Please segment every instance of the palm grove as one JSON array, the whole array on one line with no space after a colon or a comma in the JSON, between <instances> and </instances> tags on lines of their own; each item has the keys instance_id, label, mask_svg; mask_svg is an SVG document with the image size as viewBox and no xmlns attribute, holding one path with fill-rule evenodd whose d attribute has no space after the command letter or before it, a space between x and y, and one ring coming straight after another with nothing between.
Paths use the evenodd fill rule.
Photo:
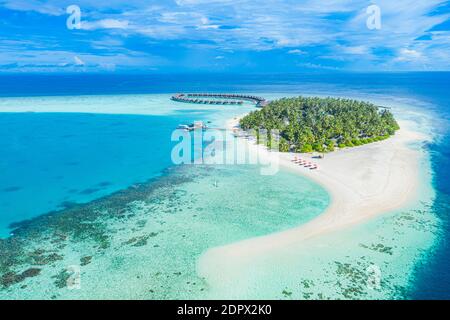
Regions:
<instances>
[{"instance_id":1,"label":"palm grove","mask_svg":"<svg viewBox=\"0 0 450 320\"><path fill-rule=\"evenodd\" d=\"M268 106L260 110L252 112L240 120L241 129L254 131L259 142L261 141L262 129L267 130L267 144L271 147L272 141L270 132L277 130L279 134L279 148L281 152L293 151L305 153L314 151L321 152L333 151L337 147L341 148L357 146L386 139L395 133L400 127L389 110L380 108L370 103L348 99L328 98L312 98L299 97L295 98L285 98L271 102Z\"/></svg>"}]
</instances>

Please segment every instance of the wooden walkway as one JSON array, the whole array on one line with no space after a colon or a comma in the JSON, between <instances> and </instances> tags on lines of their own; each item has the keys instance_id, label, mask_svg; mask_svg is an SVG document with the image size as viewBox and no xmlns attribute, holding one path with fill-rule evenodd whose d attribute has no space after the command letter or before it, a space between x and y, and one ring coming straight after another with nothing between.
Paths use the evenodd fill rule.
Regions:
<instances>
[{"instance_id":1,"label":"wooden walkway","mask_svg":"<svg viewBox=\"0 0 450 320\"><path fill-rule=\"evenodd\" d=\"M248 101L256 104L257 107L263 107L268 105L268 101L261 97L249 95L235 94L206 93L189 93L187 94L182 93L174 95L171 99L174 101L186 103L202 104L219 105L243 105L244 101Z\"/></svg>"}]
</instances>

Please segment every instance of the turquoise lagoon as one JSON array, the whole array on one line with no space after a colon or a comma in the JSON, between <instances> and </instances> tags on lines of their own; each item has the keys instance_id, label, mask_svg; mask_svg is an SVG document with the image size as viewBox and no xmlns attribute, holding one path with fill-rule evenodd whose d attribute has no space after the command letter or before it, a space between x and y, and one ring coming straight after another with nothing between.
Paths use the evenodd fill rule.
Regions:
<instances>
[{"instance_id":1,"label":"turquoise lagoon","mask_svg":"<svg viewBox=\"0 0 450 320\"><path fill-rule=\"evenodd\" d=\"M415 270L432 251L440 223L431 208L434 198L429 158L423 146L411 146L423 149L421 197L407 207L352 228L305 242L302 248L287 249L254 264L249 270L244 270L232 284L224 283L220 290L211 292L208 283L196 274L196 264L199 256L209 248L294 227L306 222L323 212L329 202L328 194L321 187L306 179L281 170L276 176L261 176L258 166L171 166L169 153L173 145L169 136L176 125L197 120L211 121L211 126L222 127L227 119L252 110L252 106L236 107L183 105L171 102L166 94L141 95L1 98L0 110L27 112L0 114L2 157L2 176L0 192L0 225L4 239L0 241L2 285L0 298L89 299L163 299L242 298L309 299L408 298L413 289ZM429 131L429 122L414 108L403 109L401 101L374 95L374 99L398 105L398 115L418 122L425 131ZM381 284L374 288L367 285L369 266L376 266L381 272ZM68 284L73 277L78 278L73 266L80 271L80 288L71 288ZM258 92L266 97L273 98L292 94ZM15 222L12 237L7 226ZM352 92L346 94L357 96L362 93ZM337 90L334 95L344 94Z\"/></svg>"}]
</instances>

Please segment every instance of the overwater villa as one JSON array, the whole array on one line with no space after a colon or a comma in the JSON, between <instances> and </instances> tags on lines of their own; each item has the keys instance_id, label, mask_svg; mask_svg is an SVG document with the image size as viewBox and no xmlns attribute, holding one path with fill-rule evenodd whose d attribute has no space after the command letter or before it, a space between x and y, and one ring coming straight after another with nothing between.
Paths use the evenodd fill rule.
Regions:
<instances>
[{"instance_id":1,"label":"overwater villa","mask_svg":"<svg viewBox=\"0 0 450 320\"><path fill-rule=\"evenodd\" d=\"M246 101L253 103L255 103L257 107L263 107L267 105L268 101L261 97L249 95L235 94L226 94L204 93L189 93L187 94L181 93L175 95L170 98L174 101L185 103L203 104L220 105L242 105Z\"/></svg>"}]
</instances>

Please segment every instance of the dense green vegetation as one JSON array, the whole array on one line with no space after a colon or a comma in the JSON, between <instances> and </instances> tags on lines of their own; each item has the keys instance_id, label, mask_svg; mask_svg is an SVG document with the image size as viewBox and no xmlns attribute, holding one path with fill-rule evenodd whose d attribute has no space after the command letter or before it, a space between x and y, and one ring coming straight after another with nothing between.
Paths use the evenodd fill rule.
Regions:
<instances>
[{"instance_id":1,"label":"dense green vegetation","mask_svg":"<svg viewBox=\"0 0 450 320\"><path fill-rule=\"evenodd\" d=\"M291 150L304 153L313 151L322 152L333 151L336 147L340 148L357 146L386 139L390 136L395 134L399 127L391 112L386 109L381 109L371 103L347 99L327 98L312 98L298 97L296 98L285 98L273 101L267 106L260 110L254 111L240 120L241 127L245 130L254 129L259 141L261 128L269 131L278 130L280 134L279 145L280 151L286 152ZM271 135L268 133L267 145L271 145Z\"/></svg>"}]
</instances>

